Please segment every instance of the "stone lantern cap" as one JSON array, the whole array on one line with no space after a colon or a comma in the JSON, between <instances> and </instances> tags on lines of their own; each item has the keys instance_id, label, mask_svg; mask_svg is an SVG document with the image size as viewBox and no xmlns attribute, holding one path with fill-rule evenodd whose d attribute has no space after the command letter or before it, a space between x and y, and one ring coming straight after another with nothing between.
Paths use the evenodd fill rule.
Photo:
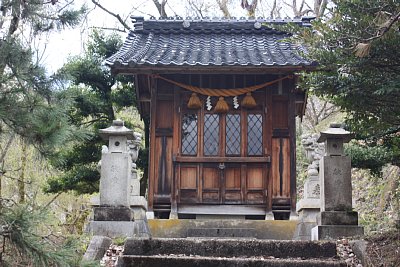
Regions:
<instances>
[{"instance_id":1,"label":"stone lantern cap","mask_svg":"<svg viewBox=\"0 0 400 267\"><path fill-rule=\"evenodd\" d=\"M118 120L114 120L111 126L107 128L99 130L99 135L105 140L109 140L110 135L111 136L123 136L127 138L129 140L134 140L135 138L134 134L132 130L124 126L124 121L117 119Z\"/></svg>"},{"instance_id":2,"label":"stone lantern cap","mask_svg":"<svg viewBox=\"0 0 400 267\"><path fill-rule=\"evenodd\" d=\"M345 129L341 128L341 124L335 123L334 123L330 125L330 129L329 127L328 130L321 132L320 136L317 141L319 143L325 142L326 140L331 139L342 139L344 143L346 143L350 141L350 140L354 138L354 134L350 133L351 132L344 130Z\"/></svg>"}]
</instances>

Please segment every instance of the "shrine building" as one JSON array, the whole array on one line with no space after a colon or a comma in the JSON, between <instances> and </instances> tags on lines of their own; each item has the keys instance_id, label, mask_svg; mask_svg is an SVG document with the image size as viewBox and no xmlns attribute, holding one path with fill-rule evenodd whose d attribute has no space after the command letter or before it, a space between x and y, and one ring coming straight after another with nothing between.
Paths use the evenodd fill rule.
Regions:
<instances>
[{"instance_id":1,"label":"shrine building","mask_svg":"<svg viewBox=\"0 0 400 267\"><path fill-rule=\"evenodd\" d=\"M275 26L291 23L306 27L310 26L310 19L237 19L225 20L205 19L201 20L180 18L160 20L132 17L134 25L121 49L106 61L114 73L133 76L141 117L150 120L149 131L150 135L148 209L158 218L209 218L221 216L230 216L247 219L288 219L296 208L296 151L295 118L304 114L306 92L296 86L297 72L315 69L316 63L302 57L305 48L286 39L291 35Z\"/></svg>"}]
</instances>

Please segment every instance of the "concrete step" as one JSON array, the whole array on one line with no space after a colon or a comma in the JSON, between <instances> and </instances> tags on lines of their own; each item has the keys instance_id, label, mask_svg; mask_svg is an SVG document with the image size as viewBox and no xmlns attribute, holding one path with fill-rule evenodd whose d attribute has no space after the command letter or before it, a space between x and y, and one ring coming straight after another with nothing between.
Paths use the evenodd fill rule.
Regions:
<instances>
[{"instance_id":1,"label":"concrete step","mask_svg":"<svg viewBox=\"0 0 400 267\"><path fill-rule=\"evenodd\" d=\"M328 259L323 260L317 259L309 259L305 260L299 259L267 259L259 257L257 258L234 258L212 257L189 256L175 255L171 255L135 256L129 255L131 256L123 256L118 259L118 266L121 267L127 266L142 267L180 267L184 266L191 267L205 267L203 266L212 267L345 267L347 266L345 262Z\"/></svg>"}]
</instances>

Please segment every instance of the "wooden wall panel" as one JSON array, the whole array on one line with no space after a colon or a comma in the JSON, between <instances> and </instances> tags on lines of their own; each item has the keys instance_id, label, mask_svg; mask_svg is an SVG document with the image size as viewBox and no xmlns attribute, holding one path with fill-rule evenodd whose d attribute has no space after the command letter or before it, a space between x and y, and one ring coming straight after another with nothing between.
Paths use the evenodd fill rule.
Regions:
<instances>
[{"instance_id":1,"label":"wooden wall panel","mask_svg":"<svg viewBox=\"0 0 400 267\"><path fill-rule=\"evenodd\" d=\"M250 204L261 204L265 203L266 199L265 200L264 195L262 191L254 191L252 192L248 192L247 195L247 203Z\"/></svg>"},{"instance_id":2,"label":"wooden wall panel","mask_svg":"<svg viewBox=\"0 0 400 267\"><path fill-rule=\"evenodd\" d=\"M238 167L229 167L225 169L225 183L226 189L238 189L238 191L241 187L241 180L240 182L241 177L240 174L241 176L240 168Z\"/></svg>"},{"instance_id":3,"label":"wooden wall panel","mask_svg":"<svg viewBox=\"0 0 400 267\"><path fill-rule=\"evenodd\" d=\"M183 165L180 169L180 185L182 189L196 189L197 185L197 167L183 167Z\"/></svg>"},{"instance_id":4,"label":"wooden wall panel","mask_svg":"<svg viewBox=\"0 0 400 267\"><path fill-rule=\"evenodd\" d=\"M225 203L240 203L241 199L241 193L239 192L234 192L230 191L225 193Z\"/></svg>"},{"instance_id":5,"label":"wooden wall panel","mask_svg":"<svg viewBox=\"0 0 400 267\"><path fill-rule=\"evenodd\" d=\"M203 189L219 189L220 185L220 172L218 168L203 167Z\"/></svg>"},{"instance_id":6,"label":"wooden wall panel","mask_svg":"<svg viewBox=\"0 0 400 267\"><path fill-rule=\"evenodd\" d=\"M259 166L251 166L251 165L247 167L247 189L262 189L264 188L264 184L263 167Z\"/></svg>"},{"instance_id":7,"label":"wooden wall panel","mask_svg":"<svg viewBox=\"0 0 400 267\"><path fill-rule=\"evenodd\" d=\"M288 102L279 98L275 96L273 100L272 107L272 125L274 129L287 129L289 125L288 124Z\"/></svg>"},{"instance_id":8,"label":"wooden wall panel","mask_svg":"<svg viewBox=\"0 0 400 267\"><path fill-rule=\"evenodd\" d=\"M155 178L155 194L161 194L163 195L170 194L171 190L171 184L173 175L172 160L172 137L156 137L155 140L155 160L154 158L155 166L154 174Z\"/></svg>"},{"instance_id":9,"label":"wooden wall panel","mask_svg":"<svg viewBox=\"0 0 400 267\"><path fill-rule=\"evenodd\" d=\"M156 127L157 128L173 128L173 105L171 101L169 100L159 100L157 103Z\"/></svg>"},{"instance_id":10,"label":"wooden wall panel","mask_svg":"<svg viewBox=\"0 0 400 267\"><path fill-rule=\"evenodd\" d=\"M272 138L272 169L273 197L285 197L290 198L290 145L289 138Z\"/></svg>"}]
</instances>

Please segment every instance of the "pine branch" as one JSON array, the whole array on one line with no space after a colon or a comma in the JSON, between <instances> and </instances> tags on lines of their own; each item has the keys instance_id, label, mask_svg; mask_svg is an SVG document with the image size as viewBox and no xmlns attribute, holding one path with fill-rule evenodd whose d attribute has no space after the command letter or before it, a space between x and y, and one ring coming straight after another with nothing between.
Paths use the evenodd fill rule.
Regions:
<instances>
[{"instance_id":1,"label":"pine branch","mask_svg":"<svg viewBox=\"0 0 400 267\"><path fill-rule=\"evenodd\" d=\"M380 38L389 31L396 21L397 22L400 18L400 12L399 12L389 20L385 26L379 29L375 36L371 37L367 39L365 39L365 42L369 42L376 39Z\"/></svg>"}]
</instances>

